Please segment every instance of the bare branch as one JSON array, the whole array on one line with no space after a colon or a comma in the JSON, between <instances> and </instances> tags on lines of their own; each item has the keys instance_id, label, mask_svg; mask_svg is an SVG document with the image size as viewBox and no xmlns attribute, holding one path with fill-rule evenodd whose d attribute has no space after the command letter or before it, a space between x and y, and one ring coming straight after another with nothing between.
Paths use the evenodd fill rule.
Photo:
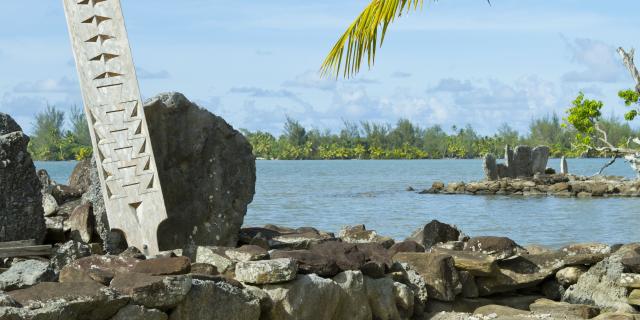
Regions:
<instances>
[{"instance_id":1,"label":"bare branch","mask_svg":"<svg viewBox=\"0 0 640 320\"><path fill-rule=\"evenodd\" d=\"M594 125L594 128L603 135L603 137L599 137L600 142L601 141L611 148L615 148L608 140L608 136L605 130L604 130L600 127L599 123L596 122Z\"/></svg>"},{"instance_id":2,"label":"bare branch","mask_svg":"<svg viewBox=\"0 0 640 320\"><path fill-rule=\"evenodd\" d=\"M625 65L630 72L632 76L636 83L636 90L639 94L640 92L640 73L636 67L634 63L634 56L635 50L631 49L628 54L621 46L619 49L618 47L618 52L622 58Z\"/></svg>"},{"instance_id":3,"label":"bare branch","mask_svg":"<svg viewBox=\"0 0 640 320\"><path fill-rule=\"evenodd\" d=\"M604 165L599 171L596 175L601 175L605 169L612 165L619 157L619 155L614 155L609 162Z\"/></svg>"}]
</instances>

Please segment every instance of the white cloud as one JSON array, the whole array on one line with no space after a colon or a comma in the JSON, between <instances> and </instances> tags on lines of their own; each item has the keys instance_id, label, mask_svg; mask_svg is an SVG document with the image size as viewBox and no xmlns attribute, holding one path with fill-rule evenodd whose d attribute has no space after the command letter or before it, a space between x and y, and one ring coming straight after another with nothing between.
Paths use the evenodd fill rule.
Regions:
<instances>
[{"instance_id":1,"label":"white cloud","mask_svg":"<svg viewBox=\"0 0 640 320\"><path fill-rule=\"evenodd\" d=\"M326 78L321 78L318 73L310 70L298 75L294 79L285 81L282 86L289 87L293 87L309 89L314 89L326 91L330 91L336 89L336 81L332 79Z\"/></svg>"},{"instance_id":2,"label":"white cloud","mask_svg":"<svg viewBox=\"0 0 640 320\"><path fill-rule=\"evenodd\" d=\"M598 40L583 38L579 38L572 41L564 38L566 45L570 52L573 62L581 67L580 70L576 70L565 73L562 77L563 81L574 82L616 82L622 80L626 74L619 56L617 56L615 47Z\"/></svg>"},{"instance_id":3,"label":"white cloud","mask_svg":"<svg viewBox=\"0 0 640 320\"><path fill-rule=\"evenodd\" d=\"M64 77L57 79L47 79L30 82L22 82L16 85L13 89L14 92L19 93L75 93L80 91L79 85L76 79L72 80L66 77Z\"/></svg>"}]
</instances>

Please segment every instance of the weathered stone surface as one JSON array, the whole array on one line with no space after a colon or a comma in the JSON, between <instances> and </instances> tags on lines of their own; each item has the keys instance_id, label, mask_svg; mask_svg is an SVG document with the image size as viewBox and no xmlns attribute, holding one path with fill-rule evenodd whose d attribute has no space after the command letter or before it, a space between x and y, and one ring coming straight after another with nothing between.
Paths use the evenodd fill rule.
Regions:
<instances>
[{"instance_id":1,"label":"weathered stone surface","mask_svg":"<svg viewBox=\"0 0 640 320\"><path fill-rule=\"evenodd\" d=\"M640 314L629 313L617 312L605 312L591 319L598 320L640 320Z\"/></svg>"},{"instance_id":2,"label":"weathered stone surface","mask_svg":"<svg viewBox=\"0 0 640 320\"><path fill-rule=\"evenodd\" d=\"M396 285L393 280L387 278L373 279L368 277L364 277L364 281L369 304L371 307L373 319L407 319L413 314L413 292L405 285L399 283Z\"/></svg>"},{"instance_id":3,"label":"weathered stone surface","mask_svg":"<svg viewBox=\"0 0 640 320\"><path fill-rule=\"evenodd\" d=\"M78 162L74 168L69 179L69 187L78 190L82 193L87 192L91 186L92 183L90 174L91 168L91 159L85 159Z\"/></svg>"},{"instance_id":4,"label":"weathered stone surface","mask_svg":"<svg viewBox=\"0 0 640 320\"><path fill-rule=\"evenodd\" d=\"M90 243L92 239L94 231L94 225L95 221L91 204L85 204L79 206L75 208L69 217L68 221L71 233L70 234L73 240L86 243Z\"/></svg>"},{"instance_id":5,"label":"weathered stone surface","mask_svg":"<svg viewBox=\"0 0 640 320\"><path fill-rule=\"evenodd\" d=\"M563 155L560 161L560 170L561 174L569 174L568 164L566 159Z\"/></svg>"},{"instance_id":6,"label":"weathered stone surface","mask_svg":"<svg viewBox=\"0 0 640 320\"><path fill-rule=\"evenodd\" d=\"M425 247L415 241L411 240L406 240L401 242L396 243L389 248L389 252L390 256L392 256L400 252L425 252Z\"/></svg>"},{"instance_id":7,"label":"weathered stone surface","mask_svg":"<svg viewBox=\"0 0 640 320\"><path fill-rule=\"evenodd\" d=\"M54 197L50 194L49 193L45 193L42 195L42 199L43 209L45 217L47 217L52 216L56 214L58 210L58 204Z\"/></svg>"},{"instance_id":8,"label":"weathered stone surface","mask_svg":"<svg viewBox=\"0 0 640 320\"><path fill-rule=\"evenodd\" d=\"M59 204L63 204L70 201L76 200L82 197L83 192L79 189L64 185L55 185L51 191L52 196L54 197Z\"/></svg>"},{"instance_id":9,"label":"weathered stone surface","mask_svg":"<svg viewBox=\"0 0 640 320\"><path fill-rule=\"evenodd\" d=\"M586 272L588 268L581 266L570 266L559 270L556 274L556 278L561 284L565 286L569 286L575 284L578 280L580 276Z\"/></svg>"},{"instance_id":10,"label":"weathered stone surface","mask_svg":"<svg viewBox=\"0 0 640 320\"><path fill-rule=\"evenodd\" d=\"M267 293L273 302L273 306L268 314L264 316L268 319L289 320L307 319L312 320L333 320L340 304L343 290L338 284L330 279L325 279L313 274L309 275L298 275L295 281L278 284L266 285L262 287L263 291Z\"/></svg>"},{"instance_id":11,"label":"weathered stone surface","mask_svg":"<svg viewBox=\"0 0 640 320\"><path fill-rule=\"evenodd\" d=\"M546 299L541 299L530 305L530 310L535 313L540 314L550 314L554 316L566 317L573 316L585 319L591 319L599 314L599 309L592 306L580 304L572 304L564 302L558 302Z\"/></svg>"},{"instance_id":12,"label":"weathered stone surface","mask_svg":"<svg viewBox=\"0 0 640 320\"><path fill-rule=\"evenodd\" d=\"M618 284L623 287L632 288L640 288L640 274L623 273L620 277Z\"/></svg>"},{"instance_id":13,"label":"weathered stone surface","mask_svg":"<svg viewBox=\"0 0 640 320\"><path fill-rule=\"evenodd\" d=\"M252 201L255 190L255 160L249 143L241 133L235 130L222 119L190 102L181 93L166 93L157 96L148 101L144 108L157 165L160 181L170 181L161 185L169 219L160 226L158 233L164 235L159 239L161 250L181 248L188 244L235 246L248 204Z\"/></svg>"},{"instance_id":14,"label":"weathered stone surface","mask_svg":"<svg viewBox=\"0 0 640 320\"><path fill-rule=\"evenodd\" d=\"M261 247L254 245L244 245L238 248L232 248L225 250L225 254L230 258L235 261L253 261L267 259L270 257L268 251Z\"/></svg>"},{"instance_id":15,"label":"weathered stone surface","mask_svg":"<svg viewBox=\"0 0 640 320\"><path fill-rule=\"evenodd\" d=\"M94 255L73 261L65 266L60 272L59 279L60 282L97 282L108 286L117 273L130 273L139 262L139 260L133 258L127 257L107 255Z\"/></svg>"},{"instance_id":16,"label":"weathered stone surface","mask_svg":"<svg viewBox=\"0 0 640 320\"><path fill-rule=\"evenodd\" d=\"M509 307L500 305L486 305L475 309L474 314L486 315L490 315L494 314L499 317L504 316L511 316L528 315L531 313L528 311L522 310Z\"/></svg>"},{"instance_id":17,"label":"weathered stone surface","mask_svg":"<svg viewBox=\"0 0 640 320\"><path fill-rule=\"evenodd\" d=\"M486 254L479 252L450 250L439 248L434 248L431 252L453 256L455 267L459 270L467 271L476 276L490 276L496 273L498 270L496 259Z\"/></svg>"},{"instance_id":18,"label":"weathered stone surface","mask_svg":"<svg viewBox=\"0 0 640 320\"><path fill-rule=\"evenodd\" d=\"M510 170L512 172L514 177L527 177L532 176L532 165L531 161L532 155L532 149L528 146L520 145L515 148L513 158L513 162L508 163Z\"/></svg>"},{"instance_id":19,"label":"weathered stone surface","mask_svg":"<svg viewBox=\"0 0 640 320\"><path fill-rule=\"evenodd\" d=\"M27 150L29 139L11 117L0 112L0 241L10 241L34 239L39 243L43 241L45 234L45 224L40 181L36 173L34 164Z\"/></svg>"},{"instance_id":20,"label":"weathered stone surface","mask_svg":"<svg viewBox=\"0 0 640 320\"><path fill-rule=\"evenodd\" d=\"M467 271L463 271L459 270L458 272L460 277L460 281L462 289L461 293L463 297L468 298L475 298L479 297L479 291L475 280L475 276L471 274L471 273Z\"/></svg>"},{"instance_id":21,"label":"weathered stone surface","mask_svg":"<svg viewBox=\"0 0 640 320\"><path fill-rule=\"evenodd\" d=\"M611 248L609 245L600 243L581 243L579 244L574 244L563 247L560 250L569 254L569 255L590 254L598 254L607 255L611 253Z\"/></svg>"},{"instance_id":22,"label":"weathered stone surface","mask_svg":"<svg viewBox=\"0 0 640 320\"><path fill-rule=\"evenodd\" d=\"M63 244L57 245L55 247L51 259L52 264L57 272L58 271L68 264L75 260L92 255L91 254L91 250L89 246L85 244L71 240Z\"/></svg>"},{"instance_id":23,"label":"weathered stone surface","mask_svg":"<svg viewBox=\"0 0 640 320\"><path fill-rule=\"evenodd\" d=\"M443 301L453 301L456 295L461 292L461 286L458 272L455 267L454 260L452 256L432 253L398 253L393 258L394 262L406 263L421 276L427 285L428 295L431 298Z\"/></svg>"},{"instance_id":24,"label":"weathered stone surface","mask_svg":"<svg viewBox=\"0 0 640 320\"><path fill-rule=\"evenodd\" d=\"M210 264L204 263L192 263L191 266L191 273L197 275L219 275L219 273L216 267Z\"/></svg>"},{"instance_id":25,"label":"weathered stone surface","mask_svg":"<svg viewBox=\"0 0 640 320\"><path fill-rule=\"evenodd\" d=\"M250 294L238 288L223 282L218 282L193 280L193 284L189 293L186 297L171 313L169 319L174 320L198 320L202 319L215 320L256 320L260 319L260 302Z\"/></svg>"},{"instance_id":26,"label":"weathered stone surface","mask_svg":"<svg viewBox=\"0 0 640 320\"><path fill-rule=\"evenodd\" d=\"M479 237L472 237L466 244L464 250L467 251L478 252L495 257L497 259L506 259L525 252L525 250L511 239L504 237L484 236Z\"/></svg>"},{"instance_id":27,"label":"weathered stone surface","mask_svg":"<svg viewBox=\"0 0 640 320\"><path fill-rule=\"evenodd\" d=\"M216 267L217 271L221 274L235 269L235 261L228 257L225 252L228 248L223 247L207 246L198 246L195 250L195 259L194 259L196 263L204 263L212 265Z\"/></svg>"},{"instance_id":28,"label":"weathered stone surface","mask_svg":"<svg viewBox=\"0 0 640 320\"><path fill-rule=\"evenodd\" d=\"M271 260L254 261L242 262L237 262L235 270L235 275L237 280L245 283L256 284L269 284L289 281L295 279L297 274L297 265L295 261L291 259L275 259Z\"/></svg>"},{"instance_id":29,"label":"weathered stone surface","mask_svg":"<svg viewBox=\"0 0 640 320\"><path fill-rule=\"evenodd\" d=\"M275 250L270 255L272 259L290 258L296 261L298 265L298 273L305 274L309 274L314 273L323 277L332 277L338 274L340 270L335 260L330 257L318 254L308 250Z\"/></svg>"},{"instance_id":30,"label":"weathered stone surface","mask_svg":"<svg viewBox=\"0 0 640 320\"><path fill-rule=\"evenodd\" d=\"M147 309L141 306L135 305L127 305L118 311L110 320L167 320L168 318L167 314L159 310L155 309Z\"/></svg>"},{"instance_id":31,"label":"weathered stone surface","mask_svg":"<svg viewBox=\"0 0 640 320\"><path fill-rule=\"evenodd\" d=\"M333 319L360 319L364 320L373 319L372 311L367 293L367 287L365 284L365 278L361 271L345 271L333 277L333 281L338 284L344 293L334 316Z\"/></svg>"},{"instance_id":32,"label":"weathered stone surface","mask_svg":"<svg viewBox=\"0 0 640 320\"><path fill-rule=\"evenodd\" d=\"M639 306L640 306L640 289L634 289L630 294L628 298L628 303L632 305Z\"/></svg>"},{"instance_id":33,"label":"weathered stone surface","mask_svg":"<svg viewBox=\"0 0 640 320\"><path fill-rule=\"evenodd\" d=\"M484 158L483 164L483 168L485 176L485 179L490 180L497 180L498 178L498 171L496 163L496 159L494 155L492 154L487 154Z\"/></svg>"},{"instance_id":34,"label":"weathered stone surface","mask_svg":"<svg viewBox=\"0 0 640 320\"><path fill-rule=\"evenodd\" d=\"M191 265L189 257L167 257L165 258L157 258L141 261L134 266L132 271L138 273L144 273L158 276L161 275L175 275L186 274L190 272Z\"/></svg>"},{"instance_id":35,"label":"weathered stone surface","mask_svg":"<svg viewBox=\"0 0 640 320\"><path fill-rule=\"evenodd\" d=\"M27 289L17 290L10 293L11 297L20 304L28 308L0 308L0 319L43 319L104 320L109 319L129 301L125 298L97 283L67 283L43 282Z\"/></svg>"},{"instance_id":36,"label":"weathered stone surface","mask_svg":"<svg viewBox=\"0 0 640 320\"><path fill-rule=\"evenodd\" d=\"M551 300L558 301L561 299L565 292L565 288L559 281L554 278L551 278L544 280L540 286L541 291L546 298Z\"/></svg>"},{"instance_id":37,"label":"weathered stone surface","mask_svg":"<svg viewBox=\"0 0 640 320\"><path fill-rule=\"evenodd\" d=\"M533 149L531 155L531 166L532 174L541 173L545 173L546 168L550 153L550 148L546 146L539 146L534 148Z\"/></svg>"},{"instance_id":38,"label":"weathered stone surface","mask_svg":"<svg viewBox=\"0 0 640 320\"><path fill-rule=\"evenodd\" d=\"M131 258L139 260L144 260L147 258L146 257L138 248L134 247L129 247L117 255L127 258Z\"/></svg>"},{"instance_id":39,"label":"weathered stone surface","mask_svg":"<svg viewBox=\"0 0 640 320\"><path fill-rule=\"evenodd\" d=\"M451 241L455 241L459 240L461 232L456 227L441 222L437 220L433 220L416 231L406 240L412 240L417 242L426 248L430 248L436 244Z\"/></svg>"},{"instance_id":40,"label":"weathered stone surface","mask_svg":"<svg viewBox=\"0 0 640 320\"><path fill-rule=\"evenodd\" d=\"M343 227L339 233L338 237L343 241L349 243L378 243L382 245L386 248L390 248L394 243L395 241L391 238L378 235L376 231L372 230L367 230L365 225L358 225L356 226L347 226Z\"/></svg>"},{"instance_id":41,"label":"weathered stone surface","mask_svg":"<svg viewBox=\"0 0 640 320\"><path fill-rule=\"evenodd\" d=\"M620 286L619 282L624 270L624 265L620 262L625 250L624 246L614 254L597 263L579 278L577 283L569 287L566 291L562 299L563 301L575 304L586 304L596 306L602 309L610 309L622 312L633 312L634 308L627 303L627 295L628 289Z\"/></svg>"},{"instance_id":42,"label":"weathered stone surface","mask_svg":"<svg viewBox=\"0 0 640 320\"><path fill-rule=\"evenodd\" d=\"M190 291L192 284L192 279L189 275L167 276L154 276L146 274L136 273L123 273L115 275L109 286L122 294L130 297L135 304L141 305L147 308L166 310L176 307L186 296Z\"/></svg>"},{"instance_id":43,"label":"weathered stone surface","mask_svg":"<svg viewBox=\"0 0 640 320\"><path fill-rule=\"evenodd\" d=\"M341 271L350 270L358 270L363 266L366 261L366 255L360 250L358 250L358 245L345 243L336 241L329 241L317 244L316 244L311 247L311 252L328 258L335 261Z\"/></svg>"},{"instance_id":44,"label":"weathered stone surface","mask_svg":"<svg viewBox=\"0 0 640 320\"><path fill-rule=\"evenodd\" d=\"M56 277L52 267L48 261L32 260L26 260L24 261L16 262L6 271L0 274L0 290L7 291L29 287L41 282L54 281Z\"/></svg>"}]
</instances>

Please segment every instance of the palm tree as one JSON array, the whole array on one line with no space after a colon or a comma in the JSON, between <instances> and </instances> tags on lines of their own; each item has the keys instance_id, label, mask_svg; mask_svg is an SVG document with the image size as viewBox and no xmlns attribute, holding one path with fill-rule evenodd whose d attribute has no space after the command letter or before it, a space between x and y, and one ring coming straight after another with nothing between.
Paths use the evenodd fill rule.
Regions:
<instances>
[{"instance_id":1,"label":"palm tree","mask_svg":"<svg viewBox=\"0 0 640 320\"><path fill-rule=\"evenodd\" d=\"M325 76L332 75L339 77L342 69L343 77L348 78L357 74L366 55L368 68L374 64L376 49L378 45L381 47L388 27L396 18L422 7L424 0L373 0L347 29L334 46L322 64L321 69L321 75Z\"/></svg>"}]
</instances>

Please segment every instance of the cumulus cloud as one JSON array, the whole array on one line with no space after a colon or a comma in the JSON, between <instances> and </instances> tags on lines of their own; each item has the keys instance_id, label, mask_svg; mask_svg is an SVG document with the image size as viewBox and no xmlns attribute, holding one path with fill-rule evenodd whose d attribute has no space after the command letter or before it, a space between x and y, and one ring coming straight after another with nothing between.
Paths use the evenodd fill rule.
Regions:
<instances>
[{"instance_id":1,"label":"cumulus cloud","mask_svg":"<svg viewBox=\"0 0 640 320\"><path fill-rule=\"evenodd\" d=\"M336 81L332 79L326 78L321 78L317 72L311 71L310 70L298 75L294 79L285 81L282 85L285 87L292 87L308 89L315 89L325 91L330 91L336 89Z\"/></svg>"},{"instance_id":2,"label":"cumulus cloud","mask_svg":"<svg viewBox=\"0 0 640 320\"><path fill-rule=\"evenodd\" d=\"M446 78L440 80L436 85L426 90L428 93L447 92L461 92L470 91L474 89L473 84L468 80L462 80L450 78Z\"/></svg>"},{"instance_id":3,"label":"cumulus cloud","mask_svg":"<svg viewBox=\"0 0 640 320\"><path fill-rule=\"evenodd\" d=\"M615 47L598 40L583 38L572 40L564 38L567 47L571 55L571 58L574 63L580 66L580 69L565 73L562 77L563 81L574 82L608 82L608 83L620 81L625 75L625 71L619 57L617 56Z\"/></svg>"},{"instance_id":4,"label":"cumulus cloud","mask_svg":"<svg viewBox=\"0 0 640 320\"><path fill-rule=\"evenodd\" d=\"M290 101L294 102L305 109L310 109L313 107L309 103L304 100L292 91L284 89L279 89L275 90L256 87L234 87L229 90L229 93L236 94L241 94L249 97L258 98L283 98Z\"/></svg>"},{"instance_id":5,"label":"cumulus cloud","mask_svg":"<svg viewBox=\"0 0 640 320\"><path fill-rule=\"evenodd\" d=\"M136 71L137 77L140 79L167 79L171 77L169 72L165 70L154 71L150 71L146 69L138 67L137 66Z\"/></svg>"}]
</instances>

